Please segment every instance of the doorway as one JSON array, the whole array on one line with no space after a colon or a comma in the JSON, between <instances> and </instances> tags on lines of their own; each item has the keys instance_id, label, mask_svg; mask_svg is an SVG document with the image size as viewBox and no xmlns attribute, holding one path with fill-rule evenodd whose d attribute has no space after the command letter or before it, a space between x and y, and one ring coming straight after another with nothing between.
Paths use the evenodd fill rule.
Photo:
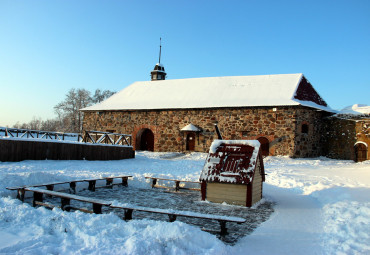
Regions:
<instances>
[{"instance_id":1,"label":"doorway","mask_svg":"<svg viewBox=\"0 0 370 255\"><path fill-rule=\"evenodd\" d=\"M194 151L195 149L195 134L193 133L188 133L186 137L186 150L189 151Z\"/></svg>"},{"instance_id":2,"label":"doorway","mask_svg":"<svg viewBox=\"0 0 370 255\"><path fill-rule=\"evenodd\" d=\"M149 151L154 151L154 136L153 132L149 129L145 128L146 129L142 129L137 133L136 140L136 150Z\"/></svg>"},{"instance_id":3,"label":"doorway","mask_svg":"<svg viewBox=\"0 0 370 255\"><path fill-rule=\"evenodd\" d=\"M355 146L355 161L357 162L361 162L367 160L367 146L365 144L361 143L357 143Z\"/></svg>"},{"instance_id":4,"label":"doorway","mask_svg":"<svg viewBox=\"0 0 370 255\"><path fill-rule=\"evenodd\" d=\"M269 156L269 140L265 137L259 137L257 140L260 142L261 146L262 157L263 156Z\"/></svg>"}]
</instances>

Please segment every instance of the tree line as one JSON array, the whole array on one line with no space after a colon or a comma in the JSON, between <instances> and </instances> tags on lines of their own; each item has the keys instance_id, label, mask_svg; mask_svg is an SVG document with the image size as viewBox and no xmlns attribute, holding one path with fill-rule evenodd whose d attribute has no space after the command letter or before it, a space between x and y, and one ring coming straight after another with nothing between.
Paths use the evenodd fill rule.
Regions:
<instances>
[{"instance_id":1,"label":"tree line","mask_svg":"<svg viewBox=\"0 0 370 255\"><path fill-rule=\"evenodd\" d=\"M104 90L96 89L93 95L89 90L83 89L79 89L71 88L66 95L63 101L54 106L54 110L56 117L52 119L43 120L40 118L34 117L30 122L26 123L22 123L17 122L14 126L14 128L26 129L39 130L59 132L63 132L80 133L82 130L83 112L79 111L81 109L92 105L100 102L106 99L116 93L109 90Z\"/></svg>"}]
</instances>

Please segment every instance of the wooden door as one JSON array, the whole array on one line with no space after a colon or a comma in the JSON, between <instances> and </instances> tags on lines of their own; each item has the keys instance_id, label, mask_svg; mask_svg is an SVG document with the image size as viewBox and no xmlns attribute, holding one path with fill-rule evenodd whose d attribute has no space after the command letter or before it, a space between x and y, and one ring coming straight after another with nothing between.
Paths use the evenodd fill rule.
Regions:
<instances>
[{"instance_id":1,"label":"wooden door","mask_svg":"<svg viewBox=\"0 0 370 255\"><path fill-rule=\"evenodd\" d=\"M357 162L361 162L367 160L367 148L365 144L359 143L355 145L355 161Z\"/></svg>"},{"instance_id":2,"label":"wooden door","mask_svg":"<svg viewBox=\"0 0 370 255\"><path fill-rule=\"evenodd\" d=\"M195 149L195 134L193 133L188 133L186 139L186 150L190 151L194 151Z\"/></svg>"},{"instance_id":3,"label":"wooden door","mask_svg":"<svg viewBox=\"0 0 370 255\"><path fill-rule=\"evenodd\" d=\"M259 137L257 140L260 142L261 146L262 155L265 156L269 156L269 140L265 137Z\"/></svg>"},{"instance_id":4,"label":"wooden door","mask_svg":"<svg viewBox=\"0 0 370 255\"><path fill-rule=\"evenodd\" d=\"M154 151L154 136L153 132L149 129L144 129L141 134L140 139L140 146L139 150L148 151Z\"/></svg>"}]
</instances>

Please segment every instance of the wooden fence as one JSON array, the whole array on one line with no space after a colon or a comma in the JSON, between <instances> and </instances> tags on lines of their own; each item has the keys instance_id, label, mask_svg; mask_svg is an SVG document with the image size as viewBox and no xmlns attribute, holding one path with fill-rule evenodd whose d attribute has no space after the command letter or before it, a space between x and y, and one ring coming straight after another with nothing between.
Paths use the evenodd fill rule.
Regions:
<instances>
[{"instance_id":1,"label":"wooden fence","mask_svg":"<svg viewBox=\"0 0 370 255\"><path fill-rule=\"evenodd\" d=\"M98 143L116 145L124 145L131 146L131 139L132 141L131 135L121 134L117 133L113 133L97 131L85 131L85 133L82 139L83 142L88 143L88 142L93 143Z\"/></svg>"},{"instance_id":2,"label":"wooden fence","mask_svg":"<svg viewBox=\"0 0 370 255\"><path fill-rule=\"evenodd\" d=\"M96 144L61 142L57 142L37 140L31 140L23 139L25 140L9 139L0 139L0 161L11 161L34 160L43 160L47 159L54 160L115 160L131 158L135 158L135 152L131 146L120 146Z\"/></svg>"},{"instance_id":3,"label":"wooden fence","mask_svg":"<svg viewBox=\"0 0 370 255\"><path fill-rule=\"evenodd\" d=\"M79 134L64 133L21 129L0 128L0 137L3 136L5 138L0 139L0 161L45 160L43 159L60 160L116 160L136 157L135 153L131 145L131 135L94 131L86 131L83 137Z\"/></svg>"},{"instance_id":4,"label":"wooden fence","mask_svg":"<svg viewBox=\"0 0 370 255\"><path fill-rule=\"evenodd\" d=\"M38 130L24 129L12 128L0 127L0 136L12 137L17 138L31 138L46 139L64 141L64 140L75 141L79 141L83 138L80 134L76 133L68 133L58 132L44 131Z\"/></svg>"}]
</instances>

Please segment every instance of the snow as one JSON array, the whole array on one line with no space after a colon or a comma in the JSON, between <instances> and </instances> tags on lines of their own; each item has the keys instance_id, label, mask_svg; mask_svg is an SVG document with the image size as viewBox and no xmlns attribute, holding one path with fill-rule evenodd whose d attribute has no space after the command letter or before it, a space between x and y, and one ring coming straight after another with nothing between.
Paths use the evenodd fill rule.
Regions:
<instances>
[{"instance_id":1,"label":"snow","mask_svg":"<svg viewBox=\"0 0 370 255\"><path fill-rule=\"evenodd\" d=\"M201 131L200 128L199 128L194 125L190 123L191 124L189 124L180 130L183 131L190 131L197 132Z\"/></svg>"},{"instance_id":2,"label":"snow","mask_svg":"<svg viewBox=\"0 0 370 255\"><path fill-rule=\"evenodd\" d=\"M97 215L78 212L65 212L57 208L50 210L41 207L35 208L14 198L16 191L6 191L5 187L108 176L133 175L134 179L129 181L129 187L141 187L150 189L150 182L145 180L145 176L150 176L197 181L207 155L203 153L179 154L175 159L171 153L139 152L134 159L111 161L40 161L0 162L0 254L243 254L247 253L264 254L370 254L370 161L355 163L351 161L322 158L306 159L293 159L286 157L267 157L264 161L266 176L264 187L264 199L275 203L274 213L251 234L239 239L235 245L226 244L210 233L203 231L198 227L178 221L168 222L149 220L134 220L126 222L113 213ZM122 200L115 203L126 203Z\"/></svg>"},{"instance_id":3,"label":"snow","mask_svg":"<svg viewBox=\"0 0 370 255\"><path fill-rule=\"evenodd\" d=\"M183 79L155 81L148 81L136 82L127 87L101 103L80 110L83 111L125 110L160 109L178 109L201 108L228 107L265 106L278 106L305 105L312 107L311 102L295 100L294 95L304 74L299 73L296 74L262 75L252 76L238 76ZM319 106L320 109L328 111L333 111L328 107ZM318 107L315 103L315 108Z\"/></svg>"},{"instance_id":4,"label":"snow","mask_svg":"<svg viewBox=\"0 0 370 255\"><path fill-rule=\"evenodd\" d=\"M16 129L12 128L0 127L0 137L15 138L21 139L28 138L32 139L31 135L36 139L51 140L57 140L74 141L78 141L79 139L79 134L77 133L69 133L53 132L38 130L25 129ZM9 133L8 136L5 136L5 130L6 130L10 131L13 135L12 137ZM47 134L53 137L52 139L48 136L45 134ZM55 135L57 135L57 138L55 139ZM27 130L28 134L25 134ZM17 130L18 130L18 137L17 134ZM64 134L64 139L63 137Z\"/></svg>"},{"instance_id":5,"label":"snow","mask_svg":"<svg viewBox=\"0 0 370 255\"><path fill-rule=\"evenodd\" d=\"M0 140L5 140L24 141L43 142L60 143L64 143L81 144L95 146L102 146L125 147L133 147L130 145L131 146L125 145L107 144L103 143L97 143L83 142L82 140L78 141L69 140L67 139L63 140L59 140L42 138L36 138L28 137L30 138L24 137L17 137L3 136L2 137L0 133Z\"/></svg>"},{"instance_id":6,"label":"snow","mask_svg":"<svg viewBox=\"0 0 370 255\"><path fill-rule=\"evenodd\" d=\"M154 208L148 207L138 206L128 203L121 203L117 201L114 201L110 203L112 207L123 208L129 208L131 209L144 211L155 212L163 214L167 214L169 213L182 216L197 217L210 219L219 220L233 221L240 222L245 222L246 220L242 218L238 217L225 216L221 215L207 214L200 213L188 211L179 210L167 209Z\"/></svg>"},{"instance_id":7,"label":"snow","mask_svg":"<svg viewBox=\"0 0 370 255\"><path fill-rule=\"evenodd\" d=\"M214 140L211 145L210 148L209 153L215 153L217 149L220 145L224 143L232 145L233 144L237 144L248 145L254 147L254 154L253 152L254 158L255 159L250 161L255 161L256 153L258 153L260 146L260 142L257 140Z\"/></svg>"},{"instance_id":8,"label":"snow","mask_svg":"<svg viewBox=\"0 0 370 255\"><path fill-rule=\"evenodd\" d=\"M355 104L351 106L348 106L344 108L340 111L339 110L338 115L361 115L370 114L370 106L363 104Z\"/></svg>"},{"instance_id":9,"label":"snow","mask_svg":"<svg viewBox=\"0 0 370 255\"><path fill-rule=\"evenodd\" d=\"M210 147L209 153L206 160L202 171L199 180L209 182L217 181L225 183L250 183L253 177L253 173L256 167L257 158L260 147L260 142L257 140L214 140ZM249 159L247 169L243 166L238 166L238 173L224 171L220 173L216 166L220 163L221 158L224 155L222 151L217 152L217 150L221 144L229 145L227 146L232 148L235 152L239 150L241 146L229 146L232 145L247 145L253 147L253 151L251 155L248 155ZM239 164L243 165L243 159L239 159ZM241 181L237 181L238 177L242 179Z\"/></svg>"}]
</instances>

